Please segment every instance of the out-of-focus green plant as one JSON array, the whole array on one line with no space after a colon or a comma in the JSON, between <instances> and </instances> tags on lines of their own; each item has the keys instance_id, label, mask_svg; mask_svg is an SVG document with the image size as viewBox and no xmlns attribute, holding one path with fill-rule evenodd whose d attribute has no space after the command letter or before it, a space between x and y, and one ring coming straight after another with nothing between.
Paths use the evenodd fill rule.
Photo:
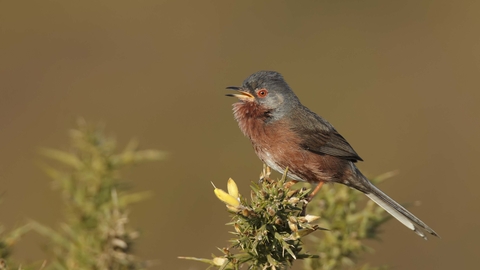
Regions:
<instances>
[{"instance_id":1,"label":"out-of-focus green plant","mask_svg":"<svg viewBox=\"0 0 480 270\"><path fill-rule=\"evenodd\" d=\"M305 261L304 265L304 269L309 270L332 270L353 269L372 270L387 269L387 267L373 267L366 265L361 267L357 265L357 261L363 252L372 250L363 244L361 240L370 239L379 239L379 229L382 224L390 218L390 215L385 215L383 209L370 200L363 204L366 198L362 193L343 185L336 184L332 185L325 185L309 205L308 210L310 214L322 216L318 225L329 229L329 232L321 235L317 235L313 234L308 236L311 243L307 246L311 247L310 253L318 254L318 258L310 258ZM379 176L371 180L374 183L379 183L395 174L393 171Z\"/></svg>"},{"instance_id":2,"label":"out-of-focus green plant","mask_svg":"<svg viewBox=\"0 0 480 270\"><path fill-rule=\"evenodd\" d=\"M228 192L215 188L215 195L226 204L232 220L228 225L233 226L233 238L229 247L220 249L223 255L208 259L185 257L180 258L203 262L219 269L267 269L288 269L295 260L304 259L304 268L310 270L331 270L354 269L370 270L382 268L373 268L366 265L360 267L355 265L357 259L368 248L362 244L361 239L378 239L378 227L387 220L382 209L371 202L367 202L363 209L358 206L363 200L361 193L340 185L327 185L308 206L308 215L302 215L302 207L309 194L309 188L291 189L291 182L285 183L288 171L285 172L280 180L270 180L268 170L264 169L261 176L264 181L260 184L253 183L250 201L239 195L235 182L230 179L227 184ZM326 227L329 231L319 234L313 232ZM386 177L375 178L373 182L379 182ZM304 252L307 246L311 249L309 253Z\"/></svg>"},{"instance_id":3,"label":"out-of-focus green plant","mask_svg":"<svg viewBox=\"0 0 480 270\"><path fill-rule=\"evenodd\" d=\"M12 254L13 248L16 242L26 233L31 230L30 224L26 224L8 232L5 231L4 227L0 224L0 270L6 270L8 265L15 268L20 267L16 263L11 261L10 256Z\"/></svg>"},{"instance_id":4,"label":"out-of-focus green plant","mask_svg":"<svg viewBox=\"0 0 480 270\"><path fill-rule=\"evenodd\" d=\"M137 150L137 141L131 141L121 153L116 153L116 144L114 140L105 136L100 128L94 128L88 125L83 121L79 121L79 128L71 131L71 137L73 148L70 152L66 152L50 149L44 149L40 152L47 157L59 162L63 165L63 169L57 169L47 165L42 165L43 170L54 180L54 186L61 191L65 210L66 221L60 225L60 229L53 229L34 221L30 223L33 229L49 238L52 242L50 249L54 255L46 269L86 269L105 270L142 269L146 267L146 263L132 255L132 247L139 234L128 225L129 219L128 207L133 203L144 199L149 196L149 192L132 193L127 190L125 184L121 182L119 172L124 167L148 161L159 160L165 158L165 153L153 150Z\"/></svg>"}]
</instances>

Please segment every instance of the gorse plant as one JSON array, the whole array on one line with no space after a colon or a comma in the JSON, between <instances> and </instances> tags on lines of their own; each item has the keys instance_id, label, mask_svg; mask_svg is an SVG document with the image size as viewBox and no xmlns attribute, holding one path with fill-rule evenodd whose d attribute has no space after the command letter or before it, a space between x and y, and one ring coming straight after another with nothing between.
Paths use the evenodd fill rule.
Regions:
<instances>
[{"instance_id":1,"label":"gorse plant","mask_svg":"<svg viewBox=\"0 0 480 270\"><path fill-rule=\"evenodd\" d=\"M366 265L361 267L357 265L357 261L364 251L373 251L363 244L362 240L369 239L379 239L380 227L383 223L390 219L391 215L385 215L383 209L370 200L365 200L366 197L360 192L354 190L343 185L334 185L325 185L315 198L313 202L309 205L308 212L312 214L321 216L318 222L320 226L328 228L329 232L321 235L313 234L308 237L309 246L312 253L320 255L318 257L305 260L304 265L304 270L328 270L353 269L372 270L387 269L387 267L373 267ZM391 172L379 176L371 180L374 183L379 183L395 174Z\"/></svg>"},{"instance_id":2,"label":"gorse plant","mask_svg":"<svg viewBox=\"0 0 480 270\"><path fill-rule=\"evenodd\" d=\"M230 179L227 183L228 193L218 188L214 190L217 197L226 204L232 220L227 225L232 226L234 238L230 240L230 246L220 250L224 255L208 259L185 257L180 258L204 262L220 269L286 269L291 267L295 260L304 260L304 269L315 270L329 270L352 269L362 252L369 250L361 243L362 239L378 238L378 227L389 218L384 216L381 208L369 201L364 208L357 207L362 199L361 193L340 185L327 185L308 206L308 215L303 215L302 207L306 202L310 190L304 187L299 189L292 189L293 182L286 182L288 169L279 180L270 180L268 169L264 169L260 178L264 180L259 184L252 182L251 189L250 201L239 194L235 182ZM361 269L366 270L380 269L364 265ZM312 233L323 228L329 229L324 233ZM378 178L373 182L379 182L383 178ZM306 252L306 248L311 250L310 254Z\"/></svg>"},{"instance_id":3,"label":"gorse plant","mask_svg":"<svg viewBox=\"0 0 480 270\"><path fill-rule=\"evenodd\" d=\"M0 223L0 270L4 270L8 269L6 265L17 265L9 259L13 251L13 247L18 240L26 233L31 229L29 224L21 226L7 233Z\"/></svg>"},{"instance_id":4,"label":"gorse plant","mask_svg":"<svg viewBox=\"0 0 480 270\"><path fill-rule=\"evenodd\" d=\"M244 265L248 265L250 269L282 269L287 266L291 266L294 260L312 257L302 251L301 237L320 229L317 225L313 225L309 223L319 218L314 216L301 216L302 209L301 204L308 196L308 189L290 190L289 184L285 182L285 177L277 181L272 180L268 177L264 177L262 184L252 184L252 190L249 201L238 193L235 182L230 178L227 183L228 193L220 189L215 188L215 193L219 199L225 202L233 220L228 224L234 228L232 234L236 237L231 240L231 247L222 249L224 255L208 262L222 269L240 269Z\"/></svg>"},{"instance_id":5,"label":"gorse plant","mask_svg":"<svg viewBox=\"0 0 480 270\"><path fill-rule=\"evenodd\" d=\"M32 221L6 234L0 225L0 270L9 269L44 269L133 270L142 269L148 266L146 262L139 259L132 254L132 248L139 233L128 226L129 218L129 209L131 204L142 200L149 196L148 192L133 193L128 191L126 184L120 180L120 169L148 161L162 160L166 153L154 150L137 150L138 145L137 141L131 141L122 152L117 153L115 140L106 136L101 128L87 125L84 121L80 120L77 129L71 131L72 150L67 152L51 149L44 149L40 152L45 156L60 163L62 168L56 168L43 164L42 168L54 181L54 187L60 191L62 195L65 217L65 221L60 225L60 229L54 229ZM34 265L23 265L13 262L10 257L14 243L29 230L34 230L47 237L51 240L51 245L46 249L52 253L50 258Z\"/></svg>"},{"instance_id":6,"label":"gorse plant","mask_svg":"<svg viewBox=\"0 0 480 270\"><path fill-rule=\"evenodd\" d=\"M301 216L302 209L301 205L308 195L308 189L290 190L289 185L285 183L285 177L277 181L265 177L262 185L252 184L250 202L238 195L239 205L231 205L228 200L224 200L232 214L232 221L228 224L233 226L235 230L233 233L236 238L231 240L232 248L241 251L235 254L226 254L226 265L230 264L234 269L238 269L241 265L245 263L267 267L274 269L292 265L294 260L312 257L302 251L301 238L319 229L317 225L309 224L319 218L311 215ZM226 195L220 189L215 189L218 199L224 199ZM228 186L236 186L233 180L229 180ZM233 197L230 191L228 195Z\"/></svg>"},{"instance_id":7,"label":"gorse plant","mask_svg":"<svg viewBox=\"0 0 480 270\"><path fill-rule=\"evenodd\" d=\"M71 131L72 150L68 152L50 149L44 149L40 152L45 156L58 162L63 165L63 169L57 169L47 165L41 166L44 170L54 181L54 186L61 191L65 213L65 222L61 224L60 230L50 228L33 221L31 223L32 228L43 235L47 236L52 242L51 249L53 256L46 269L93 269L104 270L143 269L147 264L132 255L132 248L138 233L128 226L129 218L129 208L131 204L142 200L149 196L147 192L133 193L128 191L125 184L120 181L119 169L148 161L160 160L165 157L165 153L153 150L137 150L138 143L134 141L130 142L122 152L116 153L116 144L114 140L105 136L100 128L96 128L89 126L84 122L80 120L78 129Z\"/></svg>"}]
</instances>

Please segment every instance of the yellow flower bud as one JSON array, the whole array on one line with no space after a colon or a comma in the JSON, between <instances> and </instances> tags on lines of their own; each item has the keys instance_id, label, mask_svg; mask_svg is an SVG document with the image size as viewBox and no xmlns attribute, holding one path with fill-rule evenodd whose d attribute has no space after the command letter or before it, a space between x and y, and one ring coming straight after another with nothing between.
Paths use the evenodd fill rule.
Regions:
<instances>
[{"instance_id":1,"label":"yellow flower bud","mask_svg":"<svg viewBox=\"0 0 480 270\"><path fill-rule=\"evenodd\" d=\"M233 212L237 212L241 209L239 207L235 207L230 205L226 205L226 206L228 209L229 210Z\"/></svg>"},{"instance_id":2,"label":"yellow flower bud","mask_svg":"<svg viewBox=\"0 0 480 270\"><path fill-rule=\"evenodd\" d=\"M240 204L238 200L226 192L222 190L217 188L214 186L215 187L214 192L218 199L220 199L220 200L228 205L235 207L238 207Z\"/></svg>"},{"instance_id":3,"label":"yellow flower bud","mask_svg":"<svg viewBox=\"0 0 480 270\"><path fill-rule=\"evenodd\" d=\"M234 226L235 230L237 233L241 233L240 227L238 223L235 223Z\"/></svg>"},{"instance_id":4,"label":"yellow flower bud","mask_svg":"<svg viewBox=\"0 0 480 270\"><path fill-rule=\"evenodd\" d=\"M290 231L296 232L298 231L298 227L296 223L292 222L289 220L288 219L288 224L290 229L292 230Z\"/></svg>"},{"instance_id":5,"label":"yellow flower bud","mask_svg":"<svg viewBox=\"0 0 480 270\"><path fill-rule=\"evenodd\" d=\"M289 203L293 205L297 204L300 200L300 199L296 197L292 197L288 200L288 204Z\"/></svg>"},{"instance_id":6,"label":"yellow flower bud","mask_svg":"<svg viewBox=\"0 0 480 270\"><path fill-rule=\"evenodd\" d=\"M238 199L239 197L238 187L237 186L233 179L229 178L229 180L227 182L227 189L229 194L235 198Z\"/></svg>"},{"instance_id":7,"label":"yellow flower bud","mask_svg":"<svg viewBox=\"0 0 480 270\"><path fill-rule=\"evenodd\" d=\"M216 257L214 258L213 259L213 264L217 266L223 266L224 264L227 260L226 258Z\"/></svg>"},{"instance_id":8,"label":"yellow flower bud","mask_svg":"<svg viewBox=\"0 0 480 270\"><path fill-rule=\"evenodd\" d=\"M309 223L314 221L320 218L319 216L311 215L306 215L305 218L308 223L309 221Z\"/></svg>"}]
</instances>

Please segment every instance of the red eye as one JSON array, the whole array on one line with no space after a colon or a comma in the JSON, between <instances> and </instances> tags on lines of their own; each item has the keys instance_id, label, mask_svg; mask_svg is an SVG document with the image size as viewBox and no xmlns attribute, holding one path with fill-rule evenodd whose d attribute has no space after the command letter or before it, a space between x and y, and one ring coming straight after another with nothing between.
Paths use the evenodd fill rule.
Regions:
<instances>
[{"instance_id":1,"label":"red eye","mask_svg":"<svg viewBox=\"0 0 480 270\"><path fill-rule=\"evenodd\" d=\"M261 90L257 90L257 96L261 98L263 98L267 96L268 92L266 89L259 89Z\"/></svg>"}]
</instances>

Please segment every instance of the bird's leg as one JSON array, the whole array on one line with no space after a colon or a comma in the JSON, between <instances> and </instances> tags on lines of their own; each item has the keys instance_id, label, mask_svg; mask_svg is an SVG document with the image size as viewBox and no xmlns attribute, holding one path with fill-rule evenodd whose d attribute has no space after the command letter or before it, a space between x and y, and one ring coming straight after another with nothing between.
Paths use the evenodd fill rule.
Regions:
<instances>
[{"instance_id":1,"label":"bird's leg","mask_svg":"<svg viewBox=\"0 0 480 270\"><path fill-rule=\"evenodd\" d=\"M322 182L319 182L315 188L310 194L308 198L308 202L310 202L316 194L321 188L325 182L321 181Z\"/></svg>"},{"instance_id":2,"label":"bird's leg","mask_svg":"<svg viewBox=\"0 0 480 270\"><path fill-rule=\"evenodd\" d=\"M263 164L263 169L260 175L259 183L260 182L261 184L264 180L268 180L267 181L271 182L270 176L271 172L270 166L269 168L266 164Z\"/></svg>"},{"instance_id":3,"label":"bird's leg","mask_svg":"<svg viewBox=\"0 0 480 270\"><path fill-rule=\"evenodd\" d=\"M321 188L325 182L321 181L322 182L319 182L315 188L310 194L306 200L302 208L301 216L305 216L306 212L306 209L308 205L313 198L318 192Z\"/></svg>"}]
</instances>

